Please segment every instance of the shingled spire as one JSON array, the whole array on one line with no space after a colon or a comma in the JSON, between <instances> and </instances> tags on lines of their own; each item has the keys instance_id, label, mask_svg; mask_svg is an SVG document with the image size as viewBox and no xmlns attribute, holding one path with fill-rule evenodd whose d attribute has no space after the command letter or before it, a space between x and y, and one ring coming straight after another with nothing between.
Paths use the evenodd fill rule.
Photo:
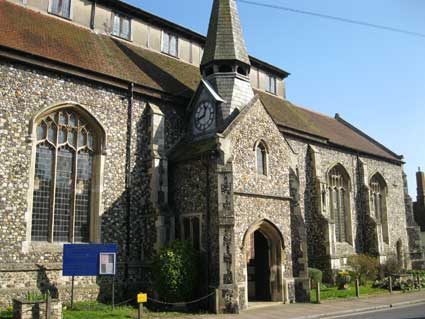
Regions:
<instances>
[{"instance_id":1,"label":"shingled spire","mask_svg":"<svg viewBox=\"0 0 425 319\"><path fill-rule=\"evenodd\" d=\"M202 61L201 66L202 67L217 61L238 61L249 66L250 64L241 28L240 20L235 0L214 0L213 7L210 19L209 27L206 44Z\"/></svg>"},{"instance_id":2,"label":"shingled spire","mask_svg":"<svg viewBox=\"0 0 425 319\"><path fill-rule=\"evenodd\" d=\"M223 121L236 109L241 109L253 98L254 94L250 82L249 74L250 70L250 61L247 52L242 32L240 20L235 0L214 0L203 58L201 64L201 72L203 76L212 86L224 101L217 110L217 119L219 124Z\"/></svg>"}]
</instances>

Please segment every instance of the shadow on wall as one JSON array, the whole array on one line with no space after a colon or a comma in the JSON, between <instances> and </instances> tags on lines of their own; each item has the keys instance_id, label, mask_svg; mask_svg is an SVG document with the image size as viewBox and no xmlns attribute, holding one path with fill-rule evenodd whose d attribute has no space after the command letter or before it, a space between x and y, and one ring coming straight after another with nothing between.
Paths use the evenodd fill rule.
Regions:
<instances>
[{"instance_id":1,"label":"shadow on wall","mask_svg":"<svg viewBox=\"0 0 425 319\"><path fill-rule=\"evenodd\" d=\"M292 197L291 206L291 237L293 277L303 277L308 276L307 240L306 227L300 205L300 186L298 172L296 172L290 168L289 174L290 186L290 196ZM295 292L295 297L297 302L310 301L310 292L302 288L302 283L296 283Z\"/></svg>"},{"instance_id":2,"label":"shadow on wall","mask_svg":"<svg viewBox=\"0 0 425 319\"><path fill-rule=\"evenodd\" d=\"M329 243L326 239L328 236L328 222L317 209L318 205L317 204L316 199L321 197L317 194L316 185L317 182L315 174L315 162L313 150L309 147L305 158L306 180L306 186L304 196L305 217L307 221L307 231L308 253L309 266L323 271L323 278L324 282L332 282L332 274L329 251Z\"/></svg>"},{"instance_id":3,"label":"shadow on wall","mask_svg":"<svg viewBox=\"0 0 425 319\"><path fill-rule=\"evenodd\" d=\"M37 287L39 290L43 295L48 294L54 299L57 299L59 296L58 290L56 282L51 282L47 274L47 270L48 269L41 265L37 265Z\"/></svg>"},{"instance_id":4,"label":"shadow on wall","mask_svg":"<svg viewBox=\"0 0 425 319\"><path fill-rule=\"evenodd\" d=\"M150 270L142 265L143 261L151 260L153 256L153 246L156 240L155 218L153 206L150 201L150 177L152 173L149 169L152 158L150 151L150 120L147 107L144 108L143 113L137 116L139 110L134 104L133 109L132 141L131 154L127 151L119 154L110 154L109 156L120 156L119 161L106 161L105 170L115 170L125 172L125 176L113 176L114 180L105 180L105 189L112 187L108 183L121 183L127 185L124 191L109 207L102 216L101 226L102 242L107 243L114 243L118 244L117 267L117 273L115 277L115 298L117 302L129 298L149 286ZM97 300L101 302L110 302L112 295L112 276L105 276L96 278L100 289ZM127 118L127 142L130 124ZM108 167L114 163L120 163L119 167ZM127 166L129 159L131 164L131 172ZM125 139L121 144L126 145Z\"/></svg>"}]
</instances>

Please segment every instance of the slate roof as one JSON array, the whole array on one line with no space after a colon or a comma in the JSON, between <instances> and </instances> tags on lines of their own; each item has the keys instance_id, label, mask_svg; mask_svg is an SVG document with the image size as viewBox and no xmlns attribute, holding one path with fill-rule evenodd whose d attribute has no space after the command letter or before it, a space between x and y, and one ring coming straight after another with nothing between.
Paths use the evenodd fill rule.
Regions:
<instances>
[{"instance_id":1,"label":"slate roof","mask_svg":"<svg viewBox=\"0 0 425 319\"><path fill-rule=\"evenodd\" d=\"M240 20L235 0L214 0L209 26L208 33L201 65L205 65L213 61L222 60L237 60L249 65L250 61L247 52L241 27Z\"/></svg>"},{"instance_id":2,"label":"slate roof","mask_svg":"<svg viewBox=\"0 0 425 319\"><path fill-rule=\"evenodd\" d=\"M0 53L3 48L11 48L22 54L26 53L36 58L45 58L56 63L60 63L135 83L176 96L182 96L189 100L201 80L199 68L163 54L150 50L137 47L109 36L97 34L89 30L47 15L32 11L4 0L0 0ZM283 133L301 133L304 137L330 144L344 147L399 162L401 159L395 154L343 121L313 112L295 105L290 102L264 92L256 90L267 110Z\"/></svg>"}]
</instances>

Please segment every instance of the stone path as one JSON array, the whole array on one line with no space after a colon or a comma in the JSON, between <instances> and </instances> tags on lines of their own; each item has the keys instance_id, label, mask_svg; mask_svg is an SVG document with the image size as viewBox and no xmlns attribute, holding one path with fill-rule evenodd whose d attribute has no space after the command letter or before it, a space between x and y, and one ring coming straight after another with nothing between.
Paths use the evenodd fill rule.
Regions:
<instances>
[{"instance_id":1,"label":"stone path","mask_svg":"<svg viewBox=\"0 0 425 319\"><path fill-rule=\"evenodd\" d=\"M396 293L389 295L372 296L329 301L325 301L321 304L279 304L273 303L269 306L262 305L244 311L239 315L210 315L199 317L203 319L260 319L303 319L321 318L339 315L368 311L419 303L425 303L425 291L420 292L406 293ZM195 318L192 315L191 319Z\"/></svg>"}]
</instances>

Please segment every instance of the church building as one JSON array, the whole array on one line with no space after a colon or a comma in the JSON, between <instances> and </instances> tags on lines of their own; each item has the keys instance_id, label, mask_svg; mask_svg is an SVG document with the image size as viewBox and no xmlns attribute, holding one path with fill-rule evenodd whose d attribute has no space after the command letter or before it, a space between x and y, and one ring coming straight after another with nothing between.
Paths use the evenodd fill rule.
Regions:
<instances>
[{"instance_id":1,"label":"church building","mask_svg":"<svg viewBox=\"0 0 425 319\"><path fill-rule=\"evenodd\" d=\"M299 106L286 99L285 86L289 73L257 58L248 55L235 0L213 0L207 37L121 1L111 0L0 0L0 306L10 304L12 298L56 287L62 299L69 298L71 278L62 276L63 243L118 243L117 294L152 288L152 259L160 248L175 239L189 240L200 253L204 267L204 292L218 291L218 309L222 312L238 312L246 309L251 301L303 302L309 299L308 267L320 268L329 279L334 271L347 268L347 257L357 253L376 255L382 263L391 256L397 258L407 269L410 265L402 158L338 115L330 117ZM76 298L97 299L110 286L107 278L76 277Z\"/></svg>"}]
</instances>

